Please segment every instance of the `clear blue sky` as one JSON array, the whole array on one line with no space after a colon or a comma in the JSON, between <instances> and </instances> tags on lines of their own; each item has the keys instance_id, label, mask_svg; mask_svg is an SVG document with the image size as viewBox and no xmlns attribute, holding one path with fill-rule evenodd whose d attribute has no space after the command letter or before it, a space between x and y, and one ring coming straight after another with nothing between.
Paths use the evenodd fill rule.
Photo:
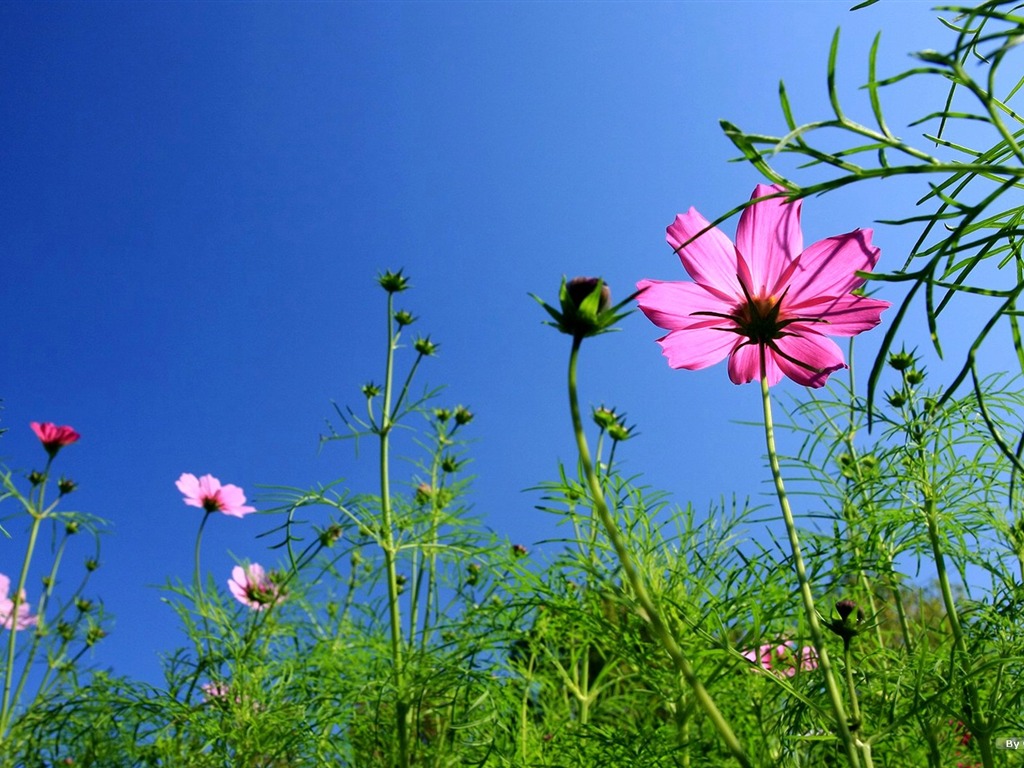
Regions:
<instances>
[{"instance_id":1,"label":"clear blue sky","mask_svg":"<svg viewBox=\"0 0 1024 768\"><path fill-rule=\"evenodd\" d=\"M556 532L528 488L555 475L557 460L573 461L563 380L569 340L546 327L529 291L554 300L561 275L602 274L621 298L639 278L685 278L663 235L675 214L693 205L711 218L745 200L759 179L752 167L726 162L736 154L717 126L720 118L768 132L782 130L775 94L784 78L800 118L818 118L825 112L824 73L830 35L842 25L841 86L863 116L866 52L877 29L884 29L880 70L891 73L908 65L907 52L949 40L925 2L888 0L851 15L843 2L552 3L0 3L0 251L4 265L0 319L1 462L22 473L45 459L27 423L35 419L73 425L83 439L60 455L58 467L81 484L68 503L112 522L92 591L117 620L90 662L155 681L159 652L173 649L177 622L155 585L190 576L198 511L184 505L173 481L186 471L241 485L260 507L259 484L303 486L344 478L353 490L373 491L372 461L357 462L347 442L316 450L332 402L360 405L359 385L382 376L384 302L373 277L384 268L404 268L416 288L400 301L441 346L439 357L423 365L421 382L449 385L440 404L464 403L473 410L474 508L493 529L530 546ZM661 333L637 313L616 333L584 347L582 398L624 409L642 433L620 456L652 485L703 508L723 494L762 494L761 433L736 423L759 416L757 388L729 385L723 365L698 373L670 371L653 340ZM898 184L888 182L805 203L805 240L810 242L910 210ZM256 516L210 521L203 564L223 584L237 555L274 564L255 537L277 521ZM876 234L884 269L905 257L910 235L890 230ZM14 524L12 540L0 539L0 571L12 574L21 562L25 530ZM916 94L905 90L890 106L895 126L906 124Z\"/></svg>"}]
</instances>

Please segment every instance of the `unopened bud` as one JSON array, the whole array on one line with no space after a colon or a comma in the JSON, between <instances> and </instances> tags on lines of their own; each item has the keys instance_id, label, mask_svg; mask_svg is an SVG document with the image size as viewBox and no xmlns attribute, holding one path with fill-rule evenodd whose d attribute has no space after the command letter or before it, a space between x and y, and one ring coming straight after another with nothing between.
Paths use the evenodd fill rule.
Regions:
<instances>
[{"instance_id":1,"label":"unopened bud","mask_svg":"<svg viewBox=\"0 0 1024 768\"><path fill-rule=\"evenodd\" d=\"M61 496L66 495L74 491L77 487L77 483L70 479L62 477L58 482L59 493Z\"/></svg>"},{"instance_id":2,"label":"unopened bud","mask_svg":"<svg viewBox=\"0 0 1024 768\"><path fill-rule=\"evenodd\" d=\"M469 423L474 417L473 413L467 408L461 405L460 405L455 408L454 417L457 425L461 426Z\"/></svg>"},{"instance_id":3,"label":"unopened bud","mask_svg":"<svg viewBox=\"0 0 1024 768\"><path fill-rule=\"evenodd\" d=\"M395 273L389 270L377 276L377 280L380 286L390 294L404 291L410 287L408 278L402 275L402 269Z\"/></svg>"}]
</instances>

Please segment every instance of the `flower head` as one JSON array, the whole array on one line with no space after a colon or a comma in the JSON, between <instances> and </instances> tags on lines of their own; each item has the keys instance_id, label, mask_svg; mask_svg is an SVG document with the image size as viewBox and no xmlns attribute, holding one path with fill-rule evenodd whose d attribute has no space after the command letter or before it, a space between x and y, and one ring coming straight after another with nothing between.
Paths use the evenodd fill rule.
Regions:
<instances>
[{"instance_id":1,"label":"flower head","mask_svg":"<svg viewBox=\"0 0 1024 768\"><path fill-rule=\"evenodd\" d=\"M667 229L667 237L694 282L639 281L639 307L652 322L670 332L658 340L671 367L698 370L729 357L728 373L733 382L740 385L762 377L762 358L769 386L778 382L784 374L802 386L822 387L831 373L846 367L840 347L827 336L853 336L877 325L888 302L853 294L866 281L856 273L873 269L881 252L871 244L872 230L863 229L827 238L804 249L800 224L801 201L789 202L778 197L760 200L744 209L738 225L735 244L719 230L711 225L695 208L678 216ZM752 200L783 192L782 186L757 185Z\"/></svg>"},{"instance_id":2,"label":"flower head","mask_svg":"<svg viewBox=\"0 0 1024 768\"><path fill-rule=\"evenodd\" d=\"M60 449L75 442L80 438L80 434L70 426L58 426L51 422L31 422L30 426L37 436L45 449L52 458Z\"/></svg>"},{"instance_id":3,"label":"flower head","mask_svg":"<svg viewBox=\"0 0 1024 768\"><path fill-rule=\"evenodd\" d=\"M201 508L209 513L218 511L230 516L241 517L250 512L256 511L254 507L245 505L246 498L244 492L240 487L230 484L222 485L218 479L209 474L199 478L190 473L183 473L175 484L184 495L184 504Z\"/></svg>"},{"instance_id":4,"label":"flower head","mask_svg":"<svg viewBox=\"0 0 1024 768\"><path fill-rule=\"evenodd\" d=\"M284 596L280 586L274 582L258 563L253 563L246 566L235 566L232 571L232 577L228 582L229 589L234 597L240 602L255 610L263 610L282 601Z\"/></svg>"},{"instance_id":5,"label":"flower head","mask_svg":"<svg viewBox=\"0 0 1024 768\"><path fill-rule=\"evenodd\" d=\"M14 601L9 597L10 585L10 578L0 572L0 625L8 630L18 631L36 625L38 621L38 616L29 614L30 608L23 589L18 600L17 610L14 607Z\"/></svg>"}]
</instances>

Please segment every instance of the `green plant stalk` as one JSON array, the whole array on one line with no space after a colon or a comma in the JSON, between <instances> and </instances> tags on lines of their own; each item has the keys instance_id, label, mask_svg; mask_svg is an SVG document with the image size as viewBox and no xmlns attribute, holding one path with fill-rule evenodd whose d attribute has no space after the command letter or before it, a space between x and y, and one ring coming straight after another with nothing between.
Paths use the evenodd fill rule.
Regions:
<instances>
[{"instance_id":1,"label":"green plant stalk","mask_svg":"<svg viewBox=\"0 0 1024 768\"><path fill-rule=\"evenodd\" d=\"M389 292L387 304L387 328L388 344L386 362L383 406L379 431L380 455L379 464L381 491L381 545L384 557L387 583L392 663L394 668L396 695L396 723L399 753L398 767L407 768L409 764L408 725L407 715L409 709L405 700L403 643L397 574L397 548L394 535L390 493L389 454L389 437L393 422L391 407L394 356L397 340L393 325L393 294Z\"/></svg>"},{"instance_id":2,"label":"green plant stalk","mask_svg":"<svg viewBox=\"0 0 1024 768\"><path fill-rule=\"evenodd\" d=\"M48 599L52 594L60 564L70 536L65 534L58 548L46 582L48 586L40 597L37 606L37 614L44 614ZM18 684L11 701L16 702L20 700L36 655L40 646L41 636L37 633L34 637L24 664ZM40 682L35 697L36 701L45 693L53 667L49 667Z\"/></svg>"},{"instance_id":3,"label":"green plant stalk","mask_svg":"<svg viewBox=\"0 0 1024 768\"><path fill-rule=\"evenodd\" d=\"M853 674L853 663L850 637L843 637L845 676L851 707L851 712L856 728L862 730L864 726ZM870 742L861 738L858 741L866 768L873 768L873 765Z\"/></svg>"},{"instance_id":4,"label":"green plant stalk","mask_svg":"<svg viewBox=\"0 0 1024 768\"><path fill-rule=\"evenodd\" d=\"M784 485L775 442L769 387L766 370L765 347L762 343L760 350L761 389L766 441L770 465L779 502L789 539L803 603L808 620L812 642L818 655L818 662L824 678L829 699L836 722L836 729L852 768L859 768L860 762L854 739L850 731L839 688L836 682L828 654L801 551L795 522Z\"/></svg>"},{"instance_id":5,"label":"green plant stalk","mask_svg":"<svg viewBox=\"0 0 1024 768\"><path fill-rule=\"evenodd\" d=\"M6 738L14 702L11 697L11 692L13 677L17 630L15 629L17 613L23 591L27 582L29 567L37 540L39 529L44 518L44 514L40 510L38 514L33 511L33 519L28 542L17 587L12 598L11 617L12 624L9 634L4 680L2 704L0 704L0 743ZM41 510L43 497L41 490L38 499L38 505ZM48 475L49 463L46 470Z\"/></svg>"},{"instance_id":6,"label":"green plant stalk","mask_svg":"<svg viewBox=\"0 0 1024 768\"><path fill-rule=\"evenodd\" d=\"M568 385L571 415L580 459L594 503L595 509L600 517L638 602L657 637L671 658L676 669L693 691L698 703L710 720L736 761L744 768L754 768L739 741L698 677L651 598L641 576L633 562L632 557L605 501L600 482L594 470L581 419L577 391L577 364L579 350L583 337L575 334L569 360L568 373Z\"/></svg>"},{"instance_id":7,"label":"green plant stalk","mask_svg":"<svg viewBox=\"0 0 1024 768\"><path fill-rule=\"evenodd\" d=\"M941 592L949 623L953 634L956 651L961 660L966 663L970 658L959 618L942 552L934 499L929 491L925 494L924 509L930 543L936 567ZM979 727L972 730L971 734L977 741L984 768L994 768L994 759L988 720L984 713L981 700L976 686L968 675L964 682L972 710L972 719Z\"/></svg>"}]
</instances>

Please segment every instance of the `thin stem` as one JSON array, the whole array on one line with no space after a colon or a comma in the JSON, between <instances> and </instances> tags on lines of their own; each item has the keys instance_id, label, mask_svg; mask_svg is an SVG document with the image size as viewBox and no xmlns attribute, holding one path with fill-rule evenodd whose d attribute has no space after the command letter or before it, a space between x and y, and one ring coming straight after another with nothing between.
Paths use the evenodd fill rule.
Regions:
<instances>
[{"instance_id":1,"label":"thin stem","mask_svg":"<svg viewBox=\"0 0 1024 768\"><path fill-rule=\"evenodd\" d=\"M6 737L12 709L14 702L11 697L16 644L18 608L27 582L29 567L34 551L40 526L44 518L41 514L33 514L33 519L26 551L18 584L13 596L9 619L11 623L9 631L8 648L4 679L2 705L0 705L0 740ZM42 493L38 498L38 506L42 508Z\"/></svg>"},{"instance_id":2,"label":"thin stem","mask_svg":"<svg viewBox=\"0 0 1024 768\"><path fill-rule=\"evenodd\" d=\"M818 655L818 663L824 677L829 698L836 722L836 728L851 766L859 768L860 761L828 654L801 551L795 522L784 485L776 448L765 356L765 346L760 345L761 391L768 456L779 502L789 539L803 603L808 620L812 642Z\"/></svg>"},{"instance_id":3,"label":"thin stem","mask_svg":"<svg viewBox=\"0 0 1024 768\"><path fill-rule=\"evenodd\" d=\"M393 294L389 292L387 308L387 350L383 406L379 433L380 449L379 465L381 489L381 543L384 557L387 583L392 663L394 668L396 692L396 722L399 754L398 765L402 768L406 768L409 764L407 705L405 701L403 645L396 562L397 550L394 535L390 494L389 449L389 437L393 422L391 403L392 396L394 355L397 339L393 327Z\"/></svg>"},{"instance_id":4,"label":"thin stem","mask_svg":"<svg viewBox=\"0 0 1024 768\"><path fill-rule=\"evenodd\" d=\"M734 758L744 768L752 768L752 764L732 730L698 677L648 593L646 586L632 559L630 553L605 501L600 482L595 472L582 424L578 403L577 386L577 359L582 337L577 335L573 340L568 369L568 385L571 415L581 464L594 502L594 507L604 526L638 602L657 637L670 656L677 671L685 680L694 692L695 698L710 720Z\"/></svg>"}]
</instances>

